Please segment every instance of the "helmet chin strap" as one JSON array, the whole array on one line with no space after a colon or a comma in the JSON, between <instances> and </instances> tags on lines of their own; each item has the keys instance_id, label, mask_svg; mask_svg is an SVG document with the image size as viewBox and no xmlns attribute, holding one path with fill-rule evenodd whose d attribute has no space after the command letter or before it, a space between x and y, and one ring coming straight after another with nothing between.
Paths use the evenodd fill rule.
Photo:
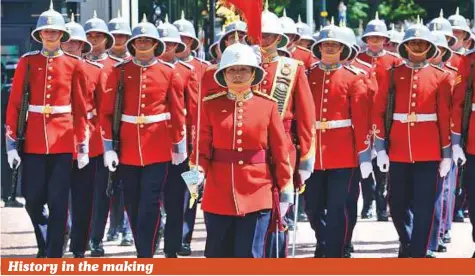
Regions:
<instances>
[{"instance_id":1,"label":"helmet chin strap","mask_svg":"<svg viewBox=\"0 0 475 276\"><path fill-rule=\"evenodd\" d=\"M420 53L416 53L413 51L412 50L407 44L404 44L404 46L408 53L413 56L418 57L426 56L426 55L429 51L431 48L430 46L424 51Z\"/></svg>"},{"instance_id":2,"label":"helmet chin strap","mask_svg":"<svg viewBox=\"0 0 475 276\"><path fill-rule=\"evenodd\" d=\"M147 54L152 51L156 50L155 49L158 45L158 43L155 43L150 49L144 50L137 49L137 48L133 42L132 45L132 46L136 52L136 54Z\"/></svg>"},{"instance_id":3,"label":"helmet chin strap","mask_svg":"<svg viewBox=\"0 0 475 276\"><path fill-rule=\"evenodd\" d=\"M255 77L255 70L254 70L252 75L249 79L248 81L241 83L235 83L233 82L234 80L229 79L225 73L224 75L225 81L227 85L230 92L236 94L242 93L242 92L247 90L251 88L252 82L254 81Z\"/></svg>"}]
</instances>

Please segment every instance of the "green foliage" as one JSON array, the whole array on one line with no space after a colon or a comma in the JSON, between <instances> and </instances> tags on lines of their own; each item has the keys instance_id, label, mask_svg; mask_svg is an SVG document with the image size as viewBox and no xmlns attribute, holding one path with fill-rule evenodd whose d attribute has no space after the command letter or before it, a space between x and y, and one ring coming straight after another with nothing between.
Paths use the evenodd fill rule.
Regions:
<instances>
[{"instance_id":1,"label":"green foliage","mask_svg":"<svg viewBox=\"0 0 475 276\"><path fill-rule=\"evenodd\" d=\"M421 17L426 17L426 12L424 8L423 8L413 0L385 0L378 6L378 10L382 18L386 19L387 22L398 22L406 20L412 20L416 19L418 15Z\"/></svg>"}]
</instances>

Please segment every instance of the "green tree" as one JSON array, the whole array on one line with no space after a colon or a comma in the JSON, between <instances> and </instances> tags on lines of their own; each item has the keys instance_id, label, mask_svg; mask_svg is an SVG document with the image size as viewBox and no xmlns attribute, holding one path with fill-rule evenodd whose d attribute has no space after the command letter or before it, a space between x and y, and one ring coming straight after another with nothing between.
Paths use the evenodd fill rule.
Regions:
<instances>
[{"instance_id":1,"label":"green tree","mask_svg":"<svg viewBox=\"0 0 475 276\"><path fill-rule=\"evenodd\" d=\"M368 16L369 6L367 2L365 1L353 0L349 0L348 4L347 17L348 23L347 21L347 26L351 27L356 29L359 25L360 20L364 22L368 21Z\"/></svg>"},{"instance_id":2,"label":"green tree","mask_svg":"<svg viewBox=\"0 0 475 276\"><path fill-rule=\"evenodd\" d=\"M378 7L379 14L383 18L388 22L400 22L406 20L414 20L419 16L422 18L426 16L426 10L418 4L416 4L414 0L384 0Z\"/></svg>"}]
</instances>

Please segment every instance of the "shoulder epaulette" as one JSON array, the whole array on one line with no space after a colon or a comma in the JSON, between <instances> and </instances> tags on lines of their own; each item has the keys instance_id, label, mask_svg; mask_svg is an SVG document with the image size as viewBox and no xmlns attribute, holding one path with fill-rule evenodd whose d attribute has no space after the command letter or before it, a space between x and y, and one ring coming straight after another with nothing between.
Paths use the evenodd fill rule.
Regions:
<instances>
[{"instance_id":1,"label":"shoulder epaulette","mask_svg":"<svg viewBox=\"0 0 475 276\"><path fill-rule=\"evenodd\" d=\"M166 65L173 69L175 68L175 65L171 63L166 62L160 59L158 60L165 65Z\"/></svg>"},{"instance_id":2,"label":"shoulder epaulette","mask_svg":"<svg viewBox=\"0 0 475 276\"><path fill-rule=\"evenodd\" d=\"M86 59L85 60L86 62L97 67L102 69L104 66L103 64L96 62Z\"/></svg>"},{"instance_id":3,"label":"shoulder epaulette","mask_svg":"<svg viewBox=\"0 0 475 276\"><path fill-rule=\"evenodd\" d=\"M437 69L445 73L447 73L447 72L438 66L431 64L429 65L432 66L432 67Z\"/></svg>"},{"instance_id":4,"label":"shoulder epaulette","mask_svg":"<svg viewBox=\"0 0 475 276\"><path fill-rule=\"evenodd\" d=\"M257 91L253 91L254 94L262 97L275 102L279 102L276 99L266 94L256 90Z\"/></svg>"},{"instance_id":5,"label":"shoulder epaulette","mask_svg":"<svg viewBox=\"0 0 475 276\"><path fill-rule=\"evenodd\" d=\"M466 53L462 54L455 51L453 51L453 54L460 56L464 56L465 55L469 53Z\"/></svg>"},{"instance_id":6,"label":"shoulder epaulette","mask_svg":"<svg viewBox=\"0 0 475 276\"><path fill-rule=\"evenodd\" d=\"M212 100L223 96L227 94L227 93L228 92L225 91L221 92L210 95L203 98L203 102Z\"/></svg>"},{"instance_id":7,"label":"shoulder epaulette","mask_svg":"<svg viewBox=\"0 0 475 276\"><path fill-rule=\"evenodd\" d=\"M458 72L458 68L453 66L452 65L447 63L448 64L445 64L446 67L454 71Z\"/></svg>"},{"instance_id":8,"label":"shoulder epaulette","mask_svg":"<svg viewBox=\"0 0 475 276\"><path fill-rule=\"evenodd\" d=\"M284 61L291 62L295 62L299 65L302 66L304 65L303 61L298 60L293 58L283 57L281 55L281 57Z\"/></svg>"},{"instance_id":9,"label":"shoulder epaulette","mask_svg":"<svg viewBox=\"0 0 475 276\"><path fill-rule=\"evenodd\" d=\"M397 53L389 52L391 51L386 51L386 53L395 57L400 58L401 58Z\"/></svg>"},{"instance_id":10,"label":"shoulder epaulette","mask_svg":"<svg viewBox=\"0 0 475 276\"><path fill-rule=\"evenodd\" d=\"M34 50L36 51L31 51L24 54L21 56L24 57L38 54L41 52L38 50Z\"/></svg>"},{"instance_id":11,"label":"shoulder epaulette","mask_svg":"<svg viewBox=\"0 0 475 276\"><path fill-rule=\"evenodd\" d=\"M129 58L128 60L124 60L113 65L115 67L119 67L126 64L131 61Z\"/></svg>"},{"instance_id":12,"label":"shoulder epaulette","mask_svg":"<svg viewBox=\"0 0 475 276\"><path fill-rule=\"evenodd\" d=\"M193 65L180 60L177 62L179 63L191 70L195 69L194 68L194 67Z\"/></svg>"},{"instance_id":13,"label":"shoulder epaulette","mask_svg":"<svg viewBox=\"0 0 475 276\"><path fill-rule=\"evenodd\" d=\"M372 68L372 65L366 62L361 60L362 59L356 58L355 61L361 64L366 67L371 68Z\"/></svg>"},{"instance_id":14,"label":"shoulder epaulette","mask_svg":"<svg viewBox=\"0 0 475 276\"><path fill-rule=\"evenodd\" d=\"M64 52L65 55L73 58L79 60L83 59L82 58L78 56L70 54L66 52Z\"/></svg>"},{"instance_id":15,"label":"shoulder epaulette","mask_svg":"<svg viewBox=\"0 0 475 276\"><path fill-rule=\"evenodd\" d=\"M123 59L113 56L109 54L108 56L112 59L118 62L121 62Z\"/></svg>"},{"instance_id":16,"label":"shoulder epaulette","mask_svg":"<svg viewBox=\"0 0 475 276\"><path fill-rule=\"evenodd\" d=\"M310 53L312 52L308 49L304 47L297 45L296 47L307 52L311 52Z\"/></svg>"},{"instance_id":17,"label":"shoulder epaulette","mask_svg":"<svg viewBox=\"0 0 475 276\"><path fill-rule=\"evenodd\" d=\"M211 63L205 60L198 58L195 57L195 59L196 59L202 63L203 63L209 66L210 64L211 66Z\"/></svg>"},{"instance_id":18,"label":"shoulder epaulette","mask_svg":"<svg viewBox=\"0 0 475 276\"><path fill-rule=\"evenodd\" d=\"M217 68L219 67L218 64L212 64L206 68L205 72L207 71L219 69Z\"/></svg>"},{"instance_id":19,"label":"shoulder epaulette","mask_svg":"<svg viewBox=\"0 0 475 276\"><path fill-rule=\"evenodd\" d=\"M319 61L312 63L310 66L309 71L314 69L319 66L320 61Z\"/></svg>"},{"instance_id":20,"label":"shoulder epaulette","mask_svg":"<svg viewBox=\"0 0 475 276\"><path fill-rule=\"evenodd\" d=\"M356 75L357 75L361 74L359 70L356 70L356 68L352 66L348 66L347 65L343 66L344 68L353 73Z\"/></svg>"},{"instance_id":21,"label":"shoulder epaulette","mask_svg":"<svg viewBox=\"0 0 475 276\"><path fill-rule=\"evenodd\" d=\"M469 50L469 51L465 53L465 56L468 56L474 53L475 53L475 49L471 49L473 50Z\"/></svg>"}]
</instances>

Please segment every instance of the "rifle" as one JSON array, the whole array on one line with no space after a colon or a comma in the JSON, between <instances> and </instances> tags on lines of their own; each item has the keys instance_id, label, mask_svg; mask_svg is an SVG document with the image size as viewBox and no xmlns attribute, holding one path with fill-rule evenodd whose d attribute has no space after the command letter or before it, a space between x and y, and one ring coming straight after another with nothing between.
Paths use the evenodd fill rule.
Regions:
<instances>
[{"instance_id":1,"label":"rifle","mask_svg":"<svg viewBox=\"0 0 475 276\"><path fill-rule=\"evenodd\" d=\"M470 73L467 86L468 88L465 95L464 102L462 118L462 125L461 134L460 145L464 152L466 151L468 136L469 128L469 124L472 111L473 84L474 70L474 63L472 60L470 67ZM466 166L461 164L460 160L457 165L459 168L457 176L458 183L459 183L458 187L457 192L461 191L463 184L463 179L465 171Z\"/></svg>"},{"instance_id":2,"label":"rifle","mask_svg":"<svg viewBox=\"0 0 475 276\"><path fill-rule=\"evenodd\" d=\"M112 129L112 143L113 149L119 157L120 145L120 134L121 120L123 108L124 80L124 65L121 65L120 78L118 87L118 91L116 96L114 109ZM109 171L108 178L108 182L106 190L106 195L111 198L114 195L115 187L117 180L117 171ZM113 166L115 167L118 165L114 162Z\"/></svg>"},{"instance_id":3,"label":"rifle","mask_svg":"<svg viewBox=\"0 0 475 276\"><path fill-rule=\"evenodd\" d=\"M391 129L392 128L394 108L395 106L395 95L394 74L394 66L390 70L390 84L388 94L384 124L385 128L385 145L386 151L389 155L390 142L389 138ZM385 186L387 187L389 179L389 173L385 173L381 172L382 177L381 182L382 180L383 185L381 185L382 193L384 193Z\"/></svg>"},{"instance_id":4,"label":"rifle","mask_svg":"<svg viewBox=\"0 0 475 276\"><path fill-rule=\"evenodd\" d=\"M24 77L23 88L23 92L18 119L17 128L17 138L16 149L20 158L22 157L23 149L25 138L26 127L28 110L30 93L29 88L29 76L30 68L29 59L26 57L27 65ZM16 201L16 194L18 183L18 177L22 172L22 163L17 168L17 163L15 160L13 164L11 183L11 188L10 195L6 204L11 203ZM31 39L30 37L27 53L31 50ZM32 30L30 27L30 33Z\"/></svg>"}]
</instances>

